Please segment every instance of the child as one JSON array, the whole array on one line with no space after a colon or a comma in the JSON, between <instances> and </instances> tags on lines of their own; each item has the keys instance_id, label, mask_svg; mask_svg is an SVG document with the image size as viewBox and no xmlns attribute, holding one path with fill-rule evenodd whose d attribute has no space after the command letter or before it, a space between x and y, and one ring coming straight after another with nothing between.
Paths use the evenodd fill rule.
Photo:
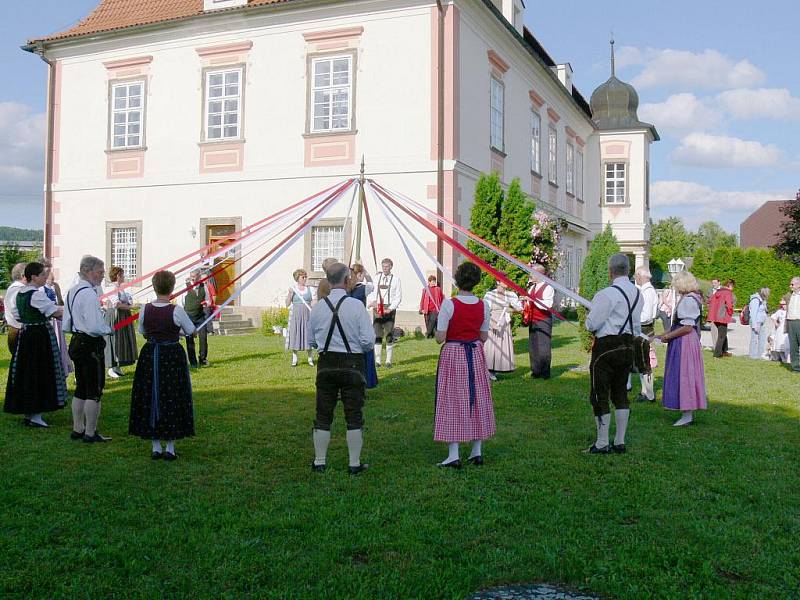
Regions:
<instances>
[{"instance_id":1,"label":"child","mask_svg":"<svg viewBox=\"0 0 800 600\"><path fill-rule=\"evenodd\" d=\"M180 337L194 334L195 326L182 307L171 304L170 298L175 286L175 275L169 271L159 271L151 279L157 298L142 309L139 320L139 332L143 334L147 341L140 353L135 372L132 392L129 433L152 441L152 459L176 460L177 456L174 445L174 440L194 436L194 424L191 383L187 358L180 341ZM161 439L166 441L166 453L162 451Z\"/></svg>"},{"instance_id":2,"label":"child","mask_svg":"<svg viewBox=\"0 0 800 600\"><path fill-rule=\"evenodd\" d=\"M443 293L441 287L438 285L436 276L430 275L428 278L428 287L423 289L418 313L423 315L425 323L426 337L433 338L435 333L438 315L443 299Z\"/></svg>"}]
</instances>

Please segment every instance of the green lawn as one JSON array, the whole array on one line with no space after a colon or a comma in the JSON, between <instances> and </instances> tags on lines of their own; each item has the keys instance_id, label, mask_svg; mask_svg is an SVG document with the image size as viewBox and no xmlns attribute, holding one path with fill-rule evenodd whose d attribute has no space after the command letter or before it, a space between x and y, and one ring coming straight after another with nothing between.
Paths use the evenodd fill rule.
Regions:
<instances>
[{"instance_id":1,"label":"green lawn","mask_svg":"<svg viewBox=\"0 0 800 600\"><path fill-rule=\"evenodd\" d=\"M373 469L358 477L348 476L343 421L338 408L326 474L314 474L309 469L314 398L312 368L290 368L280 339L258 336L210 339L212 366L193 374L197 437L178 444L178 462L151 462L149 443L126 435L131 376L108 384L100 430L115 439L105 446L70 442L69 410L49 415L50 430L29 430L10 414L0 417L1 474L0 505L0 595L4 598L442 598L463 599L476 590L504 583L543 581L559 583L610 598L798 598L800 588L800 378L775 364L741 358L718 361L706 356L710 411L700 414L692 428L672 429L674 415L654 405L633 405L626 456L589 456L580 451L593 441L594 425L587 399L587 373L569 370L588 361L577 347L574 327L562 325L554 333L554 379L546 382L526 380L526 340L517 340L519 371L494 386L498 435L484 445L485 467L440 471L434 464L445 456L445 446L432 442L433 388L437 346L428 340L405 340L397 347L395 369L380 371L381 386L367 395L364 459ZM5 380L9 359L1 339L0 376Z\"/></svg>"}]
</instances>

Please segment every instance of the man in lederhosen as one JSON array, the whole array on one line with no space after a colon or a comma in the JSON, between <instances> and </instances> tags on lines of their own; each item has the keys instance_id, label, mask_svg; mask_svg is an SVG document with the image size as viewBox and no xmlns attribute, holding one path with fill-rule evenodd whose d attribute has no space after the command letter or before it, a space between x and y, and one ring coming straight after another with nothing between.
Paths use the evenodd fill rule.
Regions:
<instances>
[{"instance_id":1,"label":"man in lederhosen","mask_svg":"<svg viewBox=\"0 0 800 600\"><path fill-rule=\"evenodd\" d=\"M384 338L386 341L386 353L385 366L391 368L395 338L393 333L395 326L396 311L402 301L402 292L400 279L391 273L393 266L392 259L386 258L381 263L382 271L375 276L375 289L367 306L373 309L373 320L376 348L375 362L377 367L382 364L381 354Z\"/></svg>"},{"instance_id":2,"label":"man in lederhosen","mask_svg":"<svg viewBox=\"0 0 800 600\"><path fill-rule=\"evenodd\" d=\"M533 300L529 308L529 341L528 346L531 371L531 377L549 379L551 372L552 350L552 327L553 323L552 310L554 302L554 290L549 284L531 275L532 286L529 290L529 295ZM535 264L533 270L544 275L546 269L540 264Z\"/></svg>"},{"instance_id":3,"label":"man in lederhosen","mask_svg":"<svg viewBox=\"0 0 800 600\"><path fill-rule=\"evenodd\" d=\"M350 270L345 264L335 263L326 269L326 278L331 287L330 294L317 303L311 310L308 328L311 345L319 350L316 381L316 414L313 433L315 458L311 466L313 471L325 471L327 451L330 441L334 410L340 396L343 405L347 431L346 436L349 454L349 473L355 475L368 468L368 464L362 464L360 456L363 443L363 408L365 395L364 354L373 348L375 341L375 334L368 314L359 300L348 295L347 286Z\"/></svg>"},{"instance_id":4,"label":"man in lederhosen","mask_svg":"<svg viewBox=\"0 0 800 600\"><path fill-rule=\"evenodd\" d=\"M105 275L104 262L98 258L88 255L81 258L78 283L71 288L66 297L63 324L64 331L72 333L69 348L69 355L74 364L76 385L72 403L73 430L69 437L74 440L83 439L84 443L106 442L112 439L102 436L97 430L101 399L105 382L104 348L105 344L103 337L112 334L112 329L105 321L100 305L97 286L101 284Z\"/></svg>"},{"instance_id":5,"label":"man in lederhosen","mask_svg":"<svg viewBox=\"0 0 800 600\"><path fill-rule=\"evenodd\" d=\"M625 254L618 253L612 256L608 261L609 277L612 285L598 292L592 300L592 306L586 320L586 327L595 337L592 347L590 370L590 398L596 422L597 434L596 442L586 451L593 454L621 453L625 452L625 436L630 412L626 386L633 362L633 337L641 334L641 313L643 304L640 292L629 279L629 261ZM609 445L610 411L611 403L615 409L616 430L614 443Z\"/></svg>"}]
</instances>

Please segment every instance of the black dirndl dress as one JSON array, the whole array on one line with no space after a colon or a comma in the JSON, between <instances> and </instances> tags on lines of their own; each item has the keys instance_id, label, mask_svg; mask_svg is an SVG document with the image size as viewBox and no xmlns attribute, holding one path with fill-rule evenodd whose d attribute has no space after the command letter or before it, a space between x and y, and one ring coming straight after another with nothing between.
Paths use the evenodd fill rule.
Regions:
<instances>
[{"instance_id":1,"label":"black dirndl dress","mask_svg":"<svg viewBox=\"0 0 800 600\"><path fill-rule=\"evenodd\" d=\"M9 368L4 406L4 412L15 414L35 414L55 411L64 407L67 401L67 388L57 338L51 320L31 305L31 299L36 290L31 289L17 294L17 305L23 326L19 334L17 347Z\"/></svg>"}]
</instances>

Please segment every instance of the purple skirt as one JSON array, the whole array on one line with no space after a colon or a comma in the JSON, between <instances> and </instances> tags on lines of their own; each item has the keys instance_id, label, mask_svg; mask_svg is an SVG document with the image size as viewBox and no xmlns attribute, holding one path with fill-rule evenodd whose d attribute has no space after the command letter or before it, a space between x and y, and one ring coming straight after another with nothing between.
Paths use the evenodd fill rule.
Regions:
<instances>
[{"instance_id":1,"label":"purple skirt","mask_svg":"<svg viewBox=\"0 0 800 600\"><path fill-rule=\"evenodd\" d=\"M707 408L702 351L699 334L695 328L693 332L670 341L668 346L666 358L662 404L667 409L672 410L689 411ZM673 325L673 330L682 325Z\"/></svg>"}]
</instances>

